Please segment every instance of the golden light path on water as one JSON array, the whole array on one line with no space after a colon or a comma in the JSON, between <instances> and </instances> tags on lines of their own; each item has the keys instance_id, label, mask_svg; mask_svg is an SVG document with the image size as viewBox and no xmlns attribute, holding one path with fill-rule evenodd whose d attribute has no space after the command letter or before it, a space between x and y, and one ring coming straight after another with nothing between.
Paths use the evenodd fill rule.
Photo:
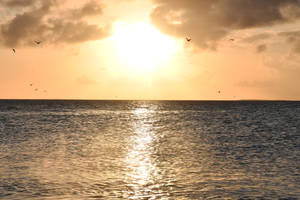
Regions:
<instances>
[{"instance_id":1,"label":"golden light path on water","mask_svg":"<svg viewBox=\"0 0 300 200\"><path fill-rule=\"evenodd\" d=\"M158 139L157 133L153 130L153 122L155 114L155 110L151 109L146 106L142 106L132 112L135 118L135 119L132 125L133 131L134 133L129 140L130 142L126 159L126 162L128 166L127 175L127 181L132 189L132 192L128 196L129 199L158 199L169 199L164 196L169 196L166 192L161 189L162 184L158 182L161 178L161 171L158 167L158 162L155 158L155 143Z\"/></svg>"}]
</instances>

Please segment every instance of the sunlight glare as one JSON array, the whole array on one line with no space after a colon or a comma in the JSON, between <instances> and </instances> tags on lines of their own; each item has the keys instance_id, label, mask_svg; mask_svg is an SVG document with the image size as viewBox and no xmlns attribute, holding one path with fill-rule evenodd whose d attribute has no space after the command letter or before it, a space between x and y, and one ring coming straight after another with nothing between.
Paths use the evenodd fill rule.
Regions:
<instances>
[{"instance_id":1,"label":"sunlight glare","mask_svg":"<svg viewBox=\"0 0 300 200\"><path fill-rule=\"evenodd\" d=\"M128 23L122 22L117 22L114 27L114 34L112 38L114 42L116 51L120 60L121 64L126 64L126 68L128 67L136 73L149 73L154 71L158 67L169 60L172 56L178 50L178 46L175 41L175 40L161 33L151 25L145 22Z\"/></svg>"}]
</instances>

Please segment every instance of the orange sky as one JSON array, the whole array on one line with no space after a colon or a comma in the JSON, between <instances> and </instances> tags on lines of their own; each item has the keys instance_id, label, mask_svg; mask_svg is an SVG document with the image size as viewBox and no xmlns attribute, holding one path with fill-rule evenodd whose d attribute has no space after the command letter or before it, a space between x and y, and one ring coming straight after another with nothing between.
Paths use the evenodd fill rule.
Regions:
<instances>
[{"instance_id":1,"label":"orange sky","mask_svg":"<svg viewBox=\"0 0 300 200\"><path fill-rule=\"evenodd\" d=\"M0 98L10 99L150 99L192 100L220 99L283 99L300 100L299 80L300 70L300 2L296 0L274 0L270 1L252 0L204 1L194 0L187 1L179 0L79 0L75 2L70 0L3 0L0 4ZM35 44L34 40L42 40L40 45ZM185 37L191 37L191 42L186 41ZM11 50L16 48L16 54Z\"/></svg>"}]
</instances>

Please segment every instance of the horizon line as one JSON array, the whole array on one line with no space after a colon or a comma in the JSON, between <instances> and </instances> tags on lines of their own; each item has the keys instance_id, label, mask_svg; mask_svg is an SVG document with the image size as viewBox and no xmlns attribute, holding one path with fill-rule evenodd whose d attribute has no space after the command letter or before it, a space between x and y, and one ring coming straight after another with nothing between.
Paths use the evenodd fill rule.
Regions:
<instances>
[{"instance_id":1,"label":"horizon line","mask_svg":"<svg viewBox=\"0 0 300 200\"><path fill-rule=\"evenodd\" d=\"M13 99L0 98L0 101L300 101L300 98L299 100L293 99L189 99L183 100L185 99L86 99L82 98L66 99L42 99L33 99L27 98L29 99L23 98L25 99L19 98L11 98Z\"/></svg>"}]
</instances>

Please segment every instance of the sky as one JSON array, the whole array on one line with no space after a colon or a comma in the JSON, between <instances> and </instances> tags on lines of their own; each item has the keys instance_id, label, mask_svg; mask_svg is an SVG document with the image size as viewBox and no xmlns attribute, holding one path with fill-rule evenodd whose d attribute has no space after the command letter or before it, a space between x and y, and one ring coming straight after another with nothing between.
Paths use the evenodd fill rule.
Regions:
<instances>
[{"instance_id":1,"label":"sky","mask_svg":"<svg viewBox=\"0 0 300 200\"><path fill-rule=\"evenodd\" d=\"M231 100L250 99L273 100L300 100L300 18L300 0L294 0L130 0L0 0L0 99L132 99L167 100ZM185 38L190 38L189 43Z\"/></svg>"}]
</instances>

